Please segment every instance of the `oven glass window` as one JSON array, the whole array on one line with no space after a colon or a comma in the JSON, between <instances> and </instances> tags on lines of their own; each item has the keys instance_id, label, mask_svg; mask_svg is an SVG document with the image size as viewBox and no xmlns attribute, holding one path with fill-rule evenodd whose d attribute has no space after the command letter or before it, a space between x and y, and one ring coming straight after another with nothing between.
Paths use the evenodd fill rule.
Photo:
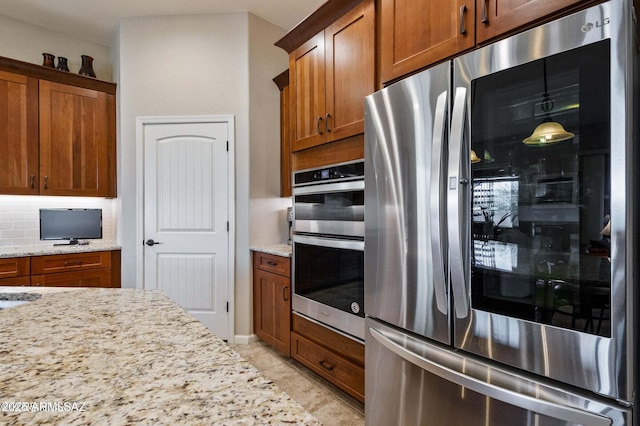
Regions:
<instances>
[{"instance_id":1,"label":"oven glass window","mask_svg":"<svg viewBox=\"0 0 640 426\"><path fill-rule=\"evenodd\" d=\"M295 243L295 294L364 318L364 289L363 285L364 267L364 252L359 250L353 250L324 247L299 243Z\"/></svg>"},{"instance_id":2,"label":"oven glass window","mask_svg":"<svg viewBox=\"0 0 640 426\"><path fill-rule=\"evenodd\" d=\"M526 64L472 81L471 148L478 158L472 160L472 248L472 304L474 308L604 336L610 336L611 265L610 260L610 126L610 46L607 40Z\"/></svg>"}]
</instances>

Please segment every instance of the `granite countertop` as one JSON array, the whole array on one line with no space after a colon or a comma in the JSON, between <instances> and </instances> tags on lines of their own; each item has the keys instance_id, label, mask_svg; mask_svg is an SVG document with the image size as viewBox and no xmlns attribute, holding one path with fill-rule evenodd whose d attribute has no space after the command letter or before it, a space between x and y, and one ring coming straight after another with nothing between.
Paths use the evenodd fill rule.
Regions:
<instances>
[{"instance_id":1,"label":"granite countertop","mask_svg":"<svg viewBox=\"0 0 640 426\"><path fill-rule=\"evenodd\" d=\"M250 246L251 250L265 253L272 254L285 257L291 257L292 253L292 246L288 244L271 244L269 245L260 245Z\"/></svg>"},{"instance_id":2,"label":"granite countertop","mask_svg":"<svg viewBox=\"0 0 640 426\"><path fill-rule=\"evenodd\" d=\"M283 424L310 425L319 423L310 414L267 379L230 347L161 292L130 289L71 289L65 291L38 289L43 297L32 302L0 311L0 327L2 331L0 342L0 423L32 425L37 424L58 424L73 425L96 424L114 425L135 424L197 425L208 424ZM3 293L9 287L0 287Z\"/></svg>"},{"instance_id":3,"label":"granite countertop","mask_svg":"<svg viewBox=\"0 0 640 426\"><path fill-rule=\"evenodd\" d=\"M53 243L30 246L22 246L0 247L0 258L19 257L75 253L101 251L120 250L122 247L113 241L101 241L96 240L84 245L73 245L53 246Z\"/></svg>"}]
</instances>

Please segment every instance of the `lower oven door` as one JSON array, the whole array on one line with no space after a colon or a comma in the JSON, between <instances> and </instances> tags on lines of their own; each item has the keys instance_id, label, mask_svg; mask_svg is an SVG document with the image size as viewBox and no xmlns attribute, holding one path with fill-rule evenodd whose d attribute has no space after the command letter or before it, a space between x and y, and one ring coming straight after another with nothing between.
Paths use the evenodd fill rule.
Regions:
<instances>
[{"instance_id":1,"label":"lower oven door","mask_svg":"<svg viewBox=\"0 0 640 426\"><path fill-rule=\"evenodd\" d=\"M292 302L293 310L364 341L364 289L363 285L364 265L364 242L360 240L356 241L299 235L293 235L293 286L294 292Z\"/></svg>"}]
</instances>

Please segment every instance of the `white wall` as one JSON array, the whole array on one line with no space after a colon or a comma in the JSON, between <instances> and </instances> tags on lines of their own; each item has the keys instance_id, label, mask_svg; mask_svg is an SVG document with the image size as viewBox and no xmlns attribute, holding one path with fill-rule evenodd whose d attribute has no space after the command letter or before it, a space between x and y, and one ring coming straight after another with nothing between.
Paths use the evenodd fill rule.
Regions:
<instances>
[{"instance_id":1,"label":"white wall","mask_svg":"<svg viewBox=\"0 0 640 426\"><path fill-rule=\"evenodd\" d=\"M280 198L280 116L279 112L280 92L272 79L288 68L288 54L272 44L286 34L284 30L254 15L250 15L249 57L250 79L250 132L251 146L250 221L251 225L250 240L252 245L278 244L287 242L288 236L288 225L286 217L286 208L291 205L291 197Z\"/></svg>"},{"instance_id":2,"label":"white wall","mask_svg":"<svg viewBox=\"0 0 640 426\"><path fill-rule=\"evenodd\" d=\"M119 130L119 240L123 248L122 265L123 287L134 287L136 283L136 249L138 245L136 238L136 116L234 114L236 122L235 183L236 202L235 305L235 336L247 336L252 333L251 316L251 261L249 248L251 220L256 218L250 211L250 177L252 173L250 159L256 146L271 143L275 147L279 147L279 130L272 124L261 133L261 123L279 123L278 91L271 79L287 66L286 56L272 44L282 35L282 30L265 21L245 13L232 14L129 18L122 21L113 48L117 55L114 59L114 74L118 80ZM277 68L269 58L269 51L282 61ZM264 227L277 226L275 220L266 222L261 218ZM260 99L254 101L250 112L250 99L255 93Z\"/></svg>"},{"instance_id":3,"label":"white wall","mask_svg":"<svg viewBox=\"0 0 640 426\"><path fill-rule=\"evenodd\" d=\"M85 54L94 58L93 65L97 78L101 80L112 81L112 67L109 46L67 36L63 34L30 24L15 19L0 15L0 56L6 57L40 65L42 65L44 52L67 58L70 72L77 73L81 64L81 55Z\"/></svg>"}]
</instances>

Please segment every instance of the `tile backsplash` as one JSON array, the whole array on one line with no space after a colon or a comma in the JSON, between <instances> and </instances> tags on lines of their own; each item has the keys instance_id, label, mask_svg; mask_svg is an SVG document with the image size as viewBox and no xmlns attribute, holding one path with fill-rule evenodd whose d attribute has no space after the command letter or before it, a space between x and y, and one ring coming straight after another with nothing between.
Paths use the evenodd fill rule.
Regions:
<instances>
[{"instance_id":1,"label":"tile backsplash","mask_svg":"<svg viewBox=\"0 0 640 426\"><path fill-rule=\"evenodd\" d=\"M103 223L103 241L116 241L116 201L112 199L81 197L16 196L0 195L0 247L15 246L28 246L44 244L52 244L52 241L39 241L39 208L101 208Z\"/></svg>"}]
</instances>

